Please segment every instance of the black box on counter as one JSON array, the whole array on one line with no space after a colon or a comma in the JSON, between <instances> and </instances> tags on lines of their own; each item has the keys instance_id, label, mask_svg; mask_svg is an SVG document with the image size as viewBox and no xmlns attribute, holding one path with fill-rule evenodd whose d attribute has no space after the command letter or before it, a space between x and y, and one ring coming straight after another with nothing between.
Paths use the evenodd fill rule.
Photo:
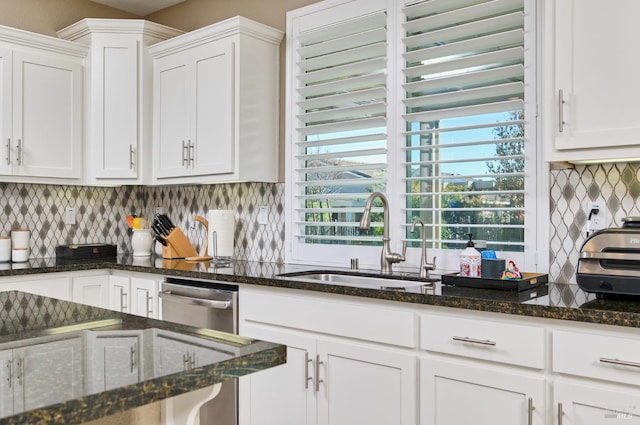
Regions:
<instances>
[{"instance_id":1,"label":"black box on counter","mask_svg":"<svg viewBox=\"0 0 640 425\"><path fill-rule=\"evenodd\" d=\"M101 244L96 243L92 244L82 244L62 245L56 246L56 260L64 260L79 261L84 260L107 259L117 257L117 244Z\"/></svg>"}]
</instances>

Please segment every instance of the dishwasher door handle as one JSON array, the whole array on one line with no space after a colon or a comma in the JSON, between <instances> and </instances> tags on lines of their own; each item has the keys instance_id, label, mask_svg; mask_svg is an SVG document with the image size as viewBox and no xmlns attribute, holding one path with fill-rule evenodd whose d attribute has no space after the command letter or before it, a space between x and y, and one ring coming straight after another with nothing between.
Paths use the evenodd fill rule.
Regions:
<instances>
[{"instance_id":1,"label":"dishwasher door handle","mask_svg":"<svg viewBox=\"0 0 640 425\"><path fill-rule=\"evenodd\" d=\"M173 294L171 291L160 291L159 296L163 299L190 305L203 306L218 309L229 309L232 305L232 301L220 301L204 299L196 298Z\"/></svg>"}]
</instances>

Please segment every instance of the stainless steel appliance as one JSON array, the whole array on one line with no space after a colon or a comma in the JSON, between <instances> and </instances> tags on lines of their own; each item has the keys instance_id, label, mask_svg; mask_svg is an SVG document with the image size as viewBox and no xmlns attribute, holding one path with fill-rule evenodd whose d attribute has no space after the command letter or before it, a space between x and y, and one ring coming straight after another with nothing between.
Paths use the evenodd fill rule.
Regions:
<instances>
[{"instance_id":1,"label":"stainless steel appliance","mask_svg":"<svg viewBox=\"0 0 640 425\"><path fill-rule=\"evenodd\" d=\"M608 294L640 295L640 217L628 217L623 219L623 227L604 229L593 234L585 241L581 249L576 276L577 284L585 291L595 293L600 296Z\"/></svg>"},{"instance_id":2,"label":"stainless steel appliance","mask_svg":"<svg viewBox=\"0 0 640 425\"><path fill-rule=\"evenodd\" d=\"M237 312L237 300L238 286L223 283L206 281L199 281L171 278L167 278L162 285L160 295L163 320L199 327L212 329L237 334L238 325ZM231 380L223 383L221 390L217 397L203 405L200 410L200 425L237 425L238 418L237 399L237 380Z\"/></svg>"}]
</instances>

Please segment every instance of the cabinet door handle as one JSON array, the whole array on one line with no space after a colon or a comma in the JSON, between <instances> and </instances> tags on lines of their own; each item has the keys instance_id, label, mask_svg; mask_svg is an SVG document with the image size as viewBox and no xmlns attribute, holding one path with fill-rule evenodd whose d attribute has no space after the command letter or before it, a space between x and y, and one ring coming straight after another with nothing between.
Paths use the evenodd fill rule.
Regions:
<instances>
[{"instance_id":1,"label":"cabinet door handle","mask_svg":"<svg viewBox=\"0 0 640 425\"><path fill-rule=\"evenodd\" d=\"M134 158L135 160L135 150L133 146L134 145L130 145L129 153L130 159L130 169L133 170L135 165Z\"/></svg>"},{"instance_id":2,"label":"cabinet door handle","mask_svg":"<svg viewBox=\"0 0 640 425\"><path fill-rule=\"evenodd\" d=\"M6 147L7 149L7 154L6 159L7 165L11 165L11 138L8 138Z\"/></svg>"},{"instance_id":3,"label":"cabinet door handle","mask_svg":"<svg viewBox=\"0 0 640 425\"><path fill-rule=\"evenodd\" d=\"M558 93L558 104L559 126L559 132L562 133L564 129L564 123L565 125L564 116L564 105L565 103L563 93L563 89L560 89Z\"/></svg>"},{"instance_id":4,"label":"cabinet door handle","mask_svg":"<svg viewBox=\"0 0 640 425\"><path fill-rule=\"evenodd\" d=\"M320 379L320 366L325 363L320 361L320 356L316 355L315 376L316 380L315 385L315 392L319 392L320 388L320 383L324 382L324 380Z\"/></svg>"},{"instance_id":5,"label":"cabinet door handle","mask_svg":"<svg viewBox=\"0 0 640 425\"><path fill-rule=\"evenodd\" d=\"M130 372L133 373L136 365L136 347L134 344L130 349Z\"/></svg>"},{"instance_id":6,"label":"cabinet door handle","mask_svg":"<svg viewBox=\"0 0 640 425\"><path fill-rule=\"evenodd\" d=\"M23 359L18 359L17 362L17 367L18 371L17 372L17 377L18 383L21 387L23 384L23 376L24 372L23 363Z\"/></svg>"},{"instance_id":7,"label":"cabinet door handle","mask_svg":"<svg viewBox=\"0 0 640 425\"><path fill-rule=\"evenodd\" d=\"M153 316L153 297L147 293L146 300L146 305L147 317L150 318Z\"/></svg>"},{"instance_id":8,"label":"cabinet door handle","mask_svg":"<svg viewBox=\"0 0 640 425\"><path fill-rule=\"evenodd\" d=\"M13 361L11 360L10 359L7 363L8 375L7 379L8 387L10 388L12 387L13 375L13 369L12 365Z\"/></svg>"},{"instance_id":9,"label":"cabinet door handle","mask_svg":"<svg viewBox=\"0 0 640 425\"><path fill-rule=\"evenodd\" d=\"M188 352L185 354L183 354L183 370L188 370L190 362L190 353Z\"/></svg>"},{"instance_id":10,"label":"cabinet door handle","mask_svg":"<svg viewBox=\"0 0 640 425\"><path fill-rule=\"evenodd\" d=\"M184 139L182 142L182 165L184 166L188 166L189 162L186 154L187 150L187 145Z\"/></svg>"},{"instance_id":11,"label":"cabinet door handle","mask_svg":"<svg viewBox=\"0 0 640 425\"><path fill-rule=\"evenodd\" d=\"M21 139L18 139L18 142L16 147L17 149L17 155L16 162L17 160L17 165L22 165L22 143Z\"/></svg>"},{"instance_id":12,"label":"cabinet door handle","mask_svg":"<svg viewBox=\"0 0 640 425\"><path fill-rule=\"evenodd\" d=\"M640 363L636 362L626 361L617 359L603 358L601 357L599 360L600 362L605 363L617 365L627 366L631 367L640 368Z\"/></svg>"},{"instance_id":13,"label":"cabinet door handle","mask_svg":"<svg viewBox=\"0 0 640 425\"><path fill-rule=\"evenodd\" d=\"M190 363L190 367L191 369L195 368L197 363L196 354L194 351L193 353L191 353Z\"/></svg>"},{"instance_id":14,"label":"cabinet door handle","mask_svg":"<svg viewBox=\"0 0 640 425\"><path fill-rule=\"evenodd\" d=\"M127 310L126 301L126 296L127 294L125 293L123 288L120 288L120 298L121 308L121 312L125 312Z\"/></svg>"},{"instance_id":15,"label":"cabinet door handle","mask_svg":"<svg viewBox=\"0 0 640 425\"><path fill-rule=\"evenodd\" d=\"M528 399L528 425L533 425L533 412L535 409L534 405L533 407L533 402L531 397L529 398Z\"/></svg>"},{"instance_id":16,"label":"cabinet door handle","mask_svg":"<svg viewBox=\"0 0 640 425\"><path fill-rule=\"evenodd\" d=\"M195 161L195 147L193 143L190 139L188 142L189 150L189 161L192 167Z\"/></svg>"},{"instance_id":17,"label":"cabinet door handle","mask_svg":"<svg viewBox=\"0 0 640 425\"><path fill-rule=\"evenodd\" d=\"M496 342L489 340L482 340L465 337L454 336L451 338L455 341L467 342L470 343L483 345L494 346L496 345Z\"/></svg>"},{"instance_id":18,"label":"cabinet door handle","mask_svg":"<svg viewBox=\"0 0 640 425\"><path fill-rule=\"evenodd\" d=\"M563 411L563 405L560 401L558 404L557 423L557 425L562 425L564 412Z\"/></svg>"},{"instance_id":19,"label":"cabinet door handle","mask_svg":"<svg viewBox=\"0 0 640 425\"><path fill-rule=\"evenodd\" d=\"M309 387L309 381L312 381L313 379L309 374L309 363L311 363L313 368L313 360L309 358L309 354L306 350L305 353L305 389L306 391Z\"/></svg>"}]
</instances>

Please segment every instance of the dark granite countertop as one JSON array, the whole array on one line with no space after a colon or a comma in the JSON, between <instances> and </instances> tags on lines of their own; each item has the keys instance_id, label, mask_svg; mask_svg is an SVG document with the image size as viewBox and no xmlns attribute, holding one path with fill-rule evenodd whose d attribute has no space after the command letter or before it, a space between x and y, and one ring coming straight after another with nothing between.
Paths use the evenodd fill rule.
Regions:
<instances>
[{"instance_id":1,"label":"dark granite countertop","mask_svg":"<svg viewBox=\"0 0 640 425\"><path fill-rule=\"evenodd\" d=\"M405 291L359 288L322 283L309 282L294 278L283 279L277 275L303 270L323 270L322 267L257 262L235 261L228 264L192 263L181 260L165 260L153 257L137 259L129 255L122 255L117 258L105 261L58 263L52 258L32 260L18 269L0 270L0 276L99 269L110 269L200 279L303 290L412 303L518 315L632 327L640 327L640 297L629 297L600 299L583 291L576 284L550 283L534 290L520 292L453 287L439 283ZM410 281L419 280L416 274L401 274L393 277Z\"/></svg>"},{"instance_id":2,"label":"dark granite countertop","mask_svg":"<svg viewBox=\"0 0 640 425\"><path fill-rule=\"evenodd\" d=\"M0 424L58 424L81 423L188 392L284 363L286 359L286 347L281 345L139 317L70 302L14 291L0 292L0 315L2 326L0 330L0 355L3 401L8 391L15 401L0 404ZM122 361L122 357L110 359L105 353L122 346L122 340L134 341L130 364ZM204 350L207 355L198 357L198 363L185 370L182 348ZM162 342L168 340L180 349L170 352ZM35 267L30 271L59 270L55 266ZM130 359L128 350L124 359Z\"/></svg>"}]
</instances>

